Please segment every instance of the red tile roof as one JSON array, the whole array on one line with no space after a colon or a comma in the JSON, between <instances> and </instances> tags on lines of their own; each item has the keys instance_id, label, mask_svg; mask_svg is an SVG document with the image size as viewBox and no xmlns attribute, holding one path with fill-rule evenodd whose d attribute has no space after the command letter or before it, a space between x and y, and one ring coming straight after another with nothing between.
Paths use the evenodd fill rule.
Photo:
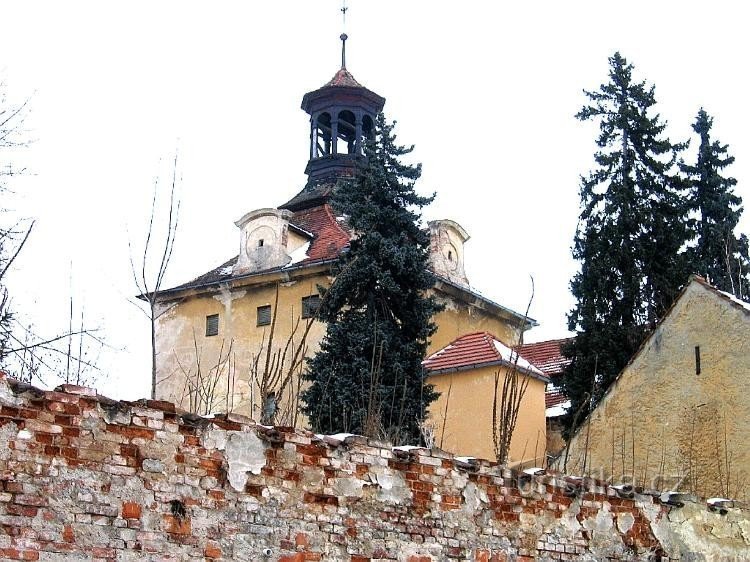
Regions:
<instances>
[{"instance_id":1,"label":"red tile roof","mask_svg":"<svg viewBox=\"0 0 750 562\"><path fill-rule=\"evenodd\" d=\"M423 366L430 372L446 372L460 370L487 365L511 364L516 361L515 354L511 354L511 349L491 334L486 332L476 332L459 337L448 345L430 356L423 362ZM542 372L537 369L522 356L519 356L517 362L518 368L524 372L545 378Z\"/></svg>"},{"instance_id":2,"label":"red tile roof","mask_svg":"<svg viewBox=\"0 0 750 562\"><path fill-rule=\"evenodd\" d=\"M335 75L324 87L336 86L353 87L364 87L356 81L351 73L345 68L341 68Z\"/></svg>"},{"instance_id":3,"label":"red tile roof","mask_svg":"<svg viewBox=\"0 0 750 562\"><path fill-rule=\"evenodd\" d=\"M350 236L344 226L335 218L329 205L325 204L319 206L303 210L294 214L290 221L291 225L313 236L305 258L295 264L307 264L336 258L345 247L349 244ZM232 278L232 269L238 258L236 256L220 266L188 282L165 291L174 291L218 283L225 281ZM278 267L265 272L284 269L282 267Z\"/></svg>"},{"instance_id":4,"label":"red tile roof","mask_svg":"<svg viewBox=\"0 0 750 562\"><path fill-rule=\"evenodd\" d=\"M334 216L329 205L325 204L320 206L300 211L294 214L289 222L315 235L307 252L307 258L300 263L337 258L340 253L350 242L350 236L344 228Z\"/></svg>"},{"instance_id":5,"label":"red tile roof","mask_svg":"<svg viewBox=\"0 0 750 562\"><path fill-rule=\"evenodd\" d=\"M570 363L570 359L564 357L560 347L569 342L571 338L564 338L562 339L550 340L541 342L525 344L518 348L520 353L550 378L554 378L562 373L564 368Z\"/></svg>"},{"instance_id":6,"label":"red tile roof","mask_svg":"<svg viewBox=\"0 0 750 562\"><path fill-rule=\"evenodd\" d=\"M549 384L545 394L545 408L548 408L568 402L568 399L559 388L555 387Z\"/></svg>"}]
</instances>

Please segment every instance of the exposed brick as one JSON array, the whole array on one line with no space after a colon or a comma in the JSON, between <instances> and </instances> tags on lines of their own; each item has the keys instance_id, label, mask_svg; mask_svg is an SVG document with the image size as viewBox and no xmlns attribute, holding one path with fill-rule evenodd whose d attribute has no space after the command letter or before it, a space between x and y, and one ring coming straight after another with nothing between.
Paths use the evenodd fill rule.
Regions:
<instances>
[{"instance_id":1,"label":"exposed brick","mask_svg":"<svg viewBox=\"0 0 750 562\"><path fill-rule=\"evenodd\" d=\"M399 559L414 562L457 559L490 562L536 559L573 560L583 556L592 557L590 531L565 533L553 521L576 512L579 523L594 522L604 506L618 518L632 515L633 523L623 535L615 528L597 533L596 556L611 561L626 557L641 561L664 553L651 530L652 519L660 517L660 525L671 525L665 507L646 499L643 510L631 499L618 497L602 483L587 478L573 496L563 486L567 481L553 474L523 478L526 485L518 489L519 473L480 461L458 467L447 453L422 449L406 453L353 437L343 446L335 440L319 440L310 433L289 428L264 429L246 425L246 420L221 416L212 421L179 414L171 403L143 401L118 405L99 396L61 392L26 393L16 403L0 405L0 419L31 432L16 440L12 431L0 467L0 560L74 559L193 560L260 559L261 548L272 548L270 560L319 561L338 548L356 562ZM265 452L263 467L239 467L243 491L235 490L238 476L224 450L214 449L206 432L218 429L259 433ZM750 523L748 513L737 509L731 521ZM701 546L721 542L708 532L701 534ZM129 414L112 424L111 412L123 410ZM467 478L480 501L469 500ZM701 517L722 517L704 509ZM108 537L92 546L91 537ZM544 529L556 528L555 535L544 535Z\"/></svg>"},{"instance_id":2,"label":"exposed brick","mask_svg":"<svg viewBox=\"0 0 750 562\"><path fill-rule=\"evenodd\" d=\"M219 559L222 555L222 551L220 547L215 543L208 543L204 549L204 557L211 559Z\"/></svg>"},{"instance_id":3,"label":"exposed brick","mask_svg":"<svg viewBox=\"0 0 750 562\"><path fill-rule=\"evenodd\" d=\"M133 502L124 502L122 506L122 513L121 515L123 519L140 519L142 512L142 508L140 504Z\"/></svg>"}]
</instances>

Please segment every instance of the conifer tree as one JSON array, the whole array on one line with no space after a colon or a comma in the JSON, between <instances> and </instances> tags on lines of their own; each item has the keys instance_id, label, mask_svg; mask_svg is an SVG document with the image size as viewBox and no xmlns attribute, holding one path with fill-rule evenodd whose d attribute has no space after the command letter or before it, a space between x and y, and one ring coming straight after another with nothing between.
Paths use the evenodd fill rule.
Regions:
<instances>
[{"instance_id":1,"label":"conifer tree","mask_svg":"<svg viewBox=\"0 0 750 562\"><path fill-rule=\"evenodd\" d=\"M729 155L727 146L711 138L713 119L701 108L692 127L700 138L696 165L681 164L681 168L688 178L691 206L696 215L694 226L696 244L687 251L693 271L704 276L715 286L746 300L750 300L750 286L748 282L748 269L750 262L748 255L748 241L746 235L736 236L735 230L742 212L742 199L733 192L736 179L722 176L722 171L734 162L734 157Z\"/></svg>"},{"instance_id":2,"label":"conifer tree","mask_svg":"<svg viewBox=\"0 0 750 562\"><path fill-rule=\"evenodd\" d=\"M354 236L349 248L339 259L334 282L324 294L318 316L327 323L327 330L319 351L309 362L305 375L310 385L303 395L303 409L315 431L330 433L344 431L388 438L396 442L418 442L419 423L424 417L426 408L438 395L426 382L422 365L429 339L436 329L431 316L440 309L432 297L425 296L434 283L428 268L429 235L420 225L420 210L434 199L417 195L414 188L422 167L403 164L400 159L414 149L395 144L394 124L388 124L382 114L377 117L374 137L364 142L365 163L359 168L354 181L339 183L332 199L332 207L347 219Z\"/></svg>"},{"instance_id":3,"label":"conifer tree","mask_svg":"<svg viewBox=\"0 0 750 562\"><path fill-rule=\"evenodd\" d=\"M685 144L673 144L664 135L666 124L653 111L655 103L654 87L633 80L632 67L618 52L610 58L609 81L595 91L584 91L589 101L576 116L581 121L594 120L599 126L594 170L581 180L580 195L582 209L573 248L573 257L580 262L580 270L570 283L576 303L568 318L569 329L577 331L577 336L564 352L572 360L563 377L563 388L572 402L566 421L571 425L576 412L584 416L590 405L598 400L637 348L647 330L652 327L670 304L687 278L686 262L680 251L689 236L685 218L688 209L683 201L684 184L675 172L677 155Z\"/></svg>"}]
</instances>

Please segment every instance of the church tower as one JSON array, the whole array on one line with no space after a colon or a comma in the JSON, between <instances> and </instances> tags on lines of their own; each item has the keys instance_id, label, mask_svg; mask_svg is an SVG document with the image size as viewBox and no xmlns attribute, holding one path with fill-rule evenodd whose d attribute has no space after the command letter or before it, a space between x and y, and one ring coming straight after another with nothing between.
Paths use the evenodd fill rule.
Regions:
<instances>
[{"instance_id":1,"label":"church tower","mask_svg":"<svg viewBox=\"0 0 750 562\"><path fill-rule=\"evenodd\" d=\"M281 207L295 212L325 203L339 179L353 176L357 162L363 158L363 140L373 134L375 118L384 107L385 99L357 82L346 67L346 34L341 34L342 48L341 67L332 79L322 87L304 95L301 107L310 117L310 145L309 160L305 170L308 180L303 190Z\"/></svg>"}]
</instances>

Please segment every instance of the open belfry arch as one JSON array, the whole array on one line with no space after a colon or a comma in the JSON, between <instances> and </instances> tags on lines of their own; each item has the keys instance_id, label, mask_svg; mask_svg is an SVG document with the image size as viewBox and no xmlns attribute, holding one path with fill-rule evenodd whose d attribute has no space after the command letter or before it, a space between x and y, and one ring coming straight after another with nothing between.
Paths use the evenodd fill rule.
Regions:
<instances>
[{"instance_id":1,"label":"open belfry arch","mask_svg":"<svg viewBox=\"0 0 750 562\"><path fill-rule=\"evenodd\" d=\"M332 193L354 180L358 167L365 164L364 141L374 137L377 117L384 107L386 99L358 82L346 66L346 34L341 34L341 65L331 80L303 96L301 107L309 117L309 159L305 168L307 179L303 188L282 205L249 211L235 222L239 230L238 255L190 282L159 292L160 305L165 311L157 324L157 397L206 414L231 410L260 420L272 391L277 424L305 426L305 421L295 412L302 384L298 376L305 363L300 360L290 383L270 389L259 384L258 372L267 360L288 365L293 356L274 355L280 350L300 348L307 357L315 353L325 332L325 325L312 319L319 297L318 288L331 285L335 262L355 234L331 205ZM435 318L438 329L430 344L430 354L464 334L480 331L487 332L514 346L521 331L535 325L534 321L486 298L471 288L464 266L464 244L470 237L461 225L448 219L430 222L430 268L435 277L434 296L446 306Z\"/></svg>"}]
</instances>

